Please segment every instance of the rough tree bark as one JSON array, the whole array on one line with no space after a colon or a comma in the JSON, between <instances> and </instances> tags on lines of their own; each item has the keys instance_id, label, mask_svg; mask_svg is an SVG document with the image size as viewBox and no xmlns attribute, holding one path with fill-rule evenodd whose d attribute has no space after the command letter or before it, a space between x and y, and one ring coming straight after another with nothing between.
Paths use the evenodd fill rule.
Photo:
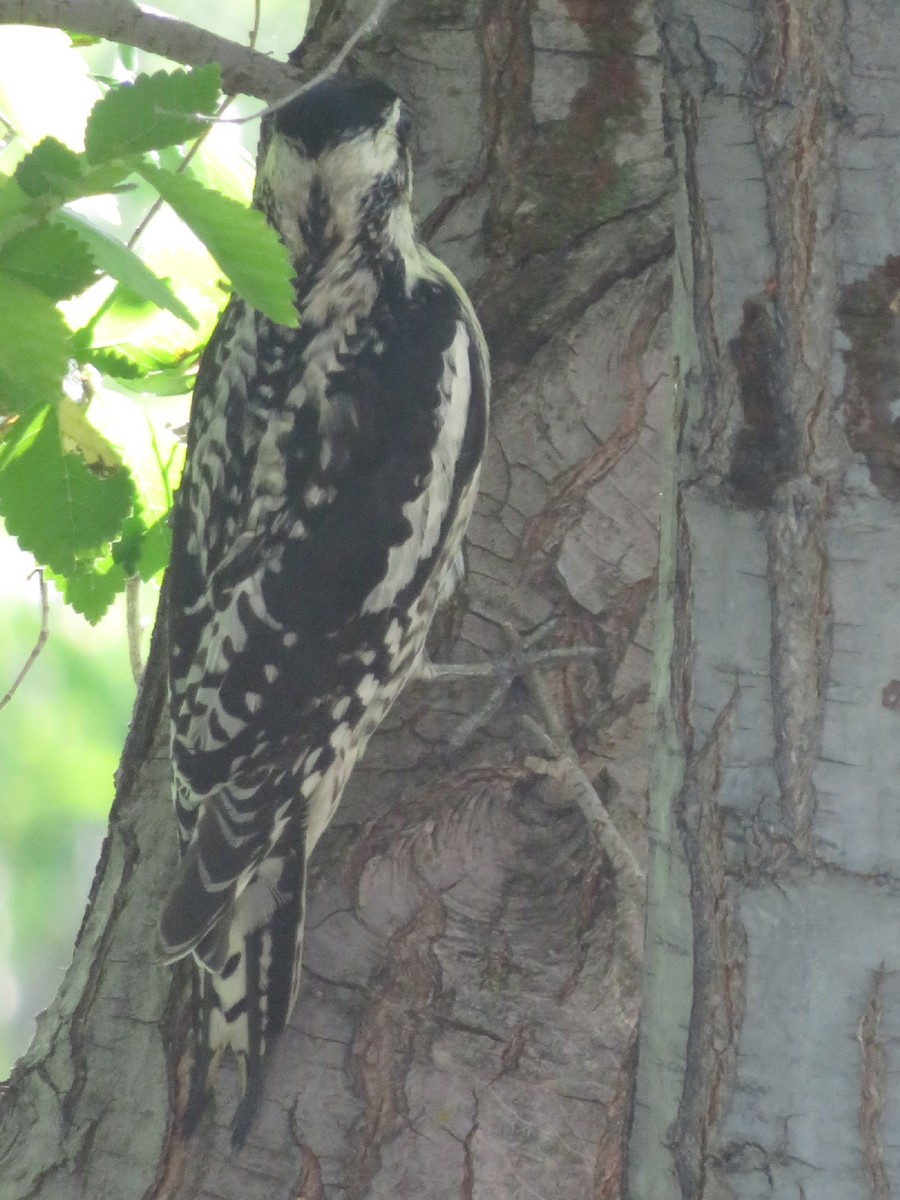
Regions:
<instances>
[{"instance_id":1,"label":"rough tree bark","mask_svg":"<svg viewBox=\"0 0 900 1200\"><path fill-rule=\"evenodd\" d=\"M659 636L654 706L656 751L651 792L647 958L635 1110L630 1142L630 1196L644 1200L793 1197L886 1199L900 1184L900 1151L887 1123L899 1100L887 1056L898 1018L900 808L896 767L900 553L897 399L900 217L896 203L900 95L900 27L892 0L763 0L751 5L665 0L660 8L677 181L673 324L677 399L661 525Z\"/></svg>"},{"instance_id":2,"label":"rough tree bark","mask_svg":"<svg viewBox=\"0 0 900 1200\"><path fill-rule=\"evenodd\" d=\"M621 1190L638 1010L637 942L631 852L643 853L646 745L662 438L669 385L670 170L663 145L657 41L649 6L617 0L437 0L399 5L356 61L406 94L417 118L417 203L433 245L471 286L491 343L496 382L489 460L469 540L467 588L436 631L434 653L469 660L495 659L509 650L509 629L539 645L591 644L598 656L514 679L465 741L454 735L496 692L491 680L410 689L358 769L336 823L315 854L302 999L272 1064L260 1121L240 1156L229 1153L227 1125L237 1096L233 1070L221 1071L213 1117L187 1145L177 1135L187 1067L179 981L152 960L154 920L176 854L164 736L159 646L153 650L122 765L109 833L70 970L0 1106L0 1193L11 1198L304 1197L615 1197ZM317 51L336 43L366 12L355 0L321 6L312 32ZM49 20L60 5L1 1L0 19ZM67 26L86 8L100 21L104 8L77 0L64 8ZM123 38L134 6L109 3ZM195 36L172 46L197 55ZM543 728L523 730L525 712ZM595 804L588 821L578 799Z\"/></svg>"}]
</instances>

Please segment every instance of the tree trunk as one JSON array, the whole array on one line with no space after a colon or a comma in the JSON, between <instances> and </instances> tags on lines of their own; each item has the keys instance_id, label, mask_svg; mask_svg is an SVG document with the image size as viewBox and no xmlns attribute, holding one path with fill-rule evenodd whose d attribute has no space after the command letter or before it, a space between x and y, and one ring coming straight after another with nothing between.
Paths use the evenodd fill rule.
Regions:
<instances>
[{"instance_id":1,"label":"tree trunk","mask_svg":"<svg viewBox=\"0 0 900 1200\"><path fill-rule=\"evenodd\" d=\"M885 1058L898 1005L898 801L895 757L900 681L894 650L900 578L898 396L897 118L900 77L900 26L891 0L764 0L748 8L696 0L667 0L659 6L678 185L673 310L676 393L662 513L646 964L635 1109L630 1141L630 1195L637 1200L777 1196L885 1200L900 1177L900 1156L882 1121L896 1101Z\"/></svg>"},{"instance_id":2,"label":"tree trunk","mask_svg":"<svg viewBox=\"0 0 900 1200\"><path fill-rule=\"evenodd\" d=\"M638 1009L637 856L643 857L647 723L662 445L670 387L668 166L663 143L657 42L649 7L610 0L562 5L553 0L466 0L396 8L357 61L407 95L416 118L416 197L430 242L471 287L492 347L496 391L488 462L468 544L468 583L434 633L433 656L476 661L502 659L516 637L532 648L588 645L595 654L531 669L515 664L505 678L411 686L368 751L314 860L303 987L293 1019L273 1056L259 1121L238 1157L227 1142L238 1082L230 1065L220 1071L212 1115L188 1144L178 1136L188 1065L181 976L153 962L155 916L176 856L162 698L163 649L156 638L120 774L110 829L71 968L28 1053L14 1071L0 1110L1 1195L12 1198L304 1198L614 1197L621 1193ZM366 6L322 7L314 27L317 50L347 33Z\"/></svg>"}]
</instances>

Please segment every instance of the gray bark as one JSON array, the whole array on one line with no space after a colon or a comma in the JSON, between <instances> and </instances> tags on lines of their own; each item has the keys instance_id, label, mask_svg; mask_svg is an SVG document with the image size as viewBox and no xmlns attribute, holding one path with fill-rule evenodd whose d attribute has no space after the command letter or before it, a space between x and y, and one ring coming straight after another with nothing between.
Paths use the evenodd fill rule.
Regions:
<instances>
[{"instance_id":1,"label":"gray bark","mask_svg":"<svg viewBox=\"0 0 900 1200\"><path fill-rule=\"evenodd\" d=\"M738 1197L886 1198L900 1180L900 1154L887 1122L898 1101L888 1053L898 1013L898 890L897 675L893 633L898 625L897 289L900 218L896 202L900 27L890 0L767 0L751 5L666 0L660 5L678 185L673 310L676 398L661 526L659 635L654 693L656 748L651 789L647 955L635 1110L630 1142L630 1195L641 1200Z\"/></svg>"},{"instance_id":2,"label":"gray bark","mask_svg":"<svg viewBox=\"0 0 900 1200\"><path fill-rule=\"evenodd\" d=\"M188 1066L180 980L151 957L156 913L176 854L163 728L160 647L155 647L124 758L108 837L71 969L0 1103L0 1196L13 1198L327 1197L614 1197L621 1189L638 1009L633 855L643 856L647 724L660 475L669 382L669 168L664 151L656 34L646 5L462 0L456 4L400 5L358 60L407 94L417 119L416 193L431 242L471 287L492 345L496 386L489 459L468 545L468 584L434 634L434 655L485 662L507 652L507 626L544 646L590 644L598 656L517 677L460 747L453 736L495 691L491 680L411 688L374 741L313 864L305 977L297 1011L273 1058L259 1123L239 1157L227 1148L237 1083L231 1067L220 1072L212 1117L187 1145L177 1135ZM320 43L339 40L324 6L314 28ZM546 731L522 730L526 712ZM339 33L363 13L351 5Z\"/></svg>"}]
</instances>

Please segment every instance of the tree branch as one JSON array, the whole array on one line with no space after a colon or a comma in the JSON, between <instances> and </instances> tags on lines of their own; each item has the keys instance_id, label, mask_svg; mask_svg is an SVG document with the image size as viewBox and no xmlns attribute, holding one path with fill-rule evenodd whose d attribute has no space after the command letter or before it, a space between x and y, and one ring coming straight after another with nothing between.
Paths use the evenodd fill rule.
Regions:
<instances>
[{"instance_id":1,"label":"tree branch","mask_svg":"<svg viewBox=\"0 0 900 1200\"><path fill-rule=\"evenodd\" d=\"M38 568L31 574L36 574L39 580L41 609L41 622L40 629L36 642L23 666L7 691L0 700L0 710L9 702L31 669L45 645L49 636L49 607L47 586L42 569Z\"/></svg>"},{"instance_id":2,"label":"tree branch","mask_svg":"<svg viewBox=\"0 0 900 1200\"><path fill-rule=\"evenodd\" d=\"M297 84L300 75L291 66L197 26L159 13L144 10L130 0L0 0L0 24L18 24L64 29L100 37L154 53L185 65L196 66L215 61L221 65L224 90L228 93L243 93L268 101L277 99Z\"/></svg>"}]
</instances>

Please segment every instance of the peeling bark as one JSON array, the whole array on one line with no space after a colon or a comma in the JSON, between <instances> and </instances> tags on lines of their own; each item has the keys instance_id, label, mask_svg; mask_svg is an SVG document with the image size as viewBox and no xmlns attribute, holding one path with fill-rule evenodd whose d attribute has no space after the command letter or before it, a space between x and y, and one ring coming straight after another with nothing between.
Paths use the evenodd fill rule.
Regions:
<instances>
[{"instance_id":1,"label":"peeling bark","mask_svg":"<svg viewBox=\"0 0 900 1200\"><path fill-rule=\"evenodd\" d=\"M765 0L755 5L719 5L700 0L661 0L659 7L677 181L673 319L676 372L668 479L663 496L655 685L656 748L651 780L647 952L634 1118L630 1135L629 1195L664 1200L780 1196L887 1196L900 1164L880 1129L892 1089L885 1059L896 1002L892 980L898 949L896 802L893 651L898 555L894 439L896 204L888 196L898 156L893 114L900 80L895 9L879 0Z\"/></svg>"},{"instance_id":2,"label":"peeling bark","mask_svg":"<svg viewBox=\"0 0 900 1200\"><path fill-rule=\"evenodd\" d=\"M152 962L154 920L176 853L160 707L161 645L154 648L123 765L110 829L72 967L0 1103L0 1169L10 1198L358 1198L615 1197L622 1187L638 1011L637 906L631 862L645 858L646 742L659 498L669 367L670 168L663 143L658 46L651 11L642 4L444 0L396 7L356 62L399 88L416 112L416 196L432 244L471 288L489 333L497 385L487 469L468 541L468 584L435 629L433 656L482 662L507 652L509 629L536 646L589 645L597 654L513 679L480 726L454 742L459 726L493 691L492 681L467 680L410 688L372 744L312 865L304 978L297 1010L273 1058L259 1120L240 1156L229 1150L227 1126L238 1093L235 1072L222 1067L211 1117L187 1145L176 1134L188 1075L182 978ZM304 72L343 39L369 5L325 2L317 10L312 44L294 58ZM526 759L536 751L520 719L527 713L544 725L553 712L567 765L556 776ZM566 781L589 786L620 838L606 855Z\"/></svg>"}]
</instances>

